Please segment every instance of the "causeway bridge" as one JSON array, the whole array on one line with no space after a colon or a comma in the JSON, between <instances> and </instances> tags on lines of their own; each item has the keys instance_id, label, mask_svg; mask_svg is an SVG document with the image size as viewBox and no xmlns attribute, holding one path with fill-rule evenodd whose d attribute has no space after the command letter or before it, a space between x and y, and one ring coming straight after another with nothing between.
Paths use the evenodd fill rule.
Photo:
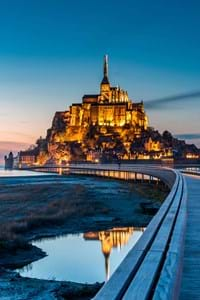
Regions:
<instances>
[{"instance_id":1,"label":"causeway bridge","mask_svg":"<svg viewBox=\"0 0 200 300\"><path fill-rule=\"evenodd\" d=\"M174 299L189 300L200 299L200 190L200 173L196 172L181 172L177 170L159 166L139 165L128 164L119 166L117 165L103 165L85 164L73 165L68 166L68 170L62 169L63 173L68 172L75 174L80 174L137 181L139 180L162 181L170 188L170 192L158 211L149 224L141 237L122 262L113 274L109 280L100 290L94 298L94 300L130 300L159 299L163 300Z\"/></svg>"},{"instance_id":2,"label":"causeway bridge","mask_svg":"<svg viewBox=\"0 0 200 300\"><path fill-rule=\"evenodd\" d=\"M200 173L195 172L184 174L176 170L157 166L139 165L121 165L120 168L116 165L94 165L71 165L70 172L74 173L117 178L125 180L161 180L170 188L170 192L157 213L150 222L142 236L128 254L113 274L110 279L102 288L95 297L94 300L116 300L121 299L125 300L136 299L140 300L145 299L200 299L200 237L198 233L200 229Z\"/></svg>"}]
</instances>

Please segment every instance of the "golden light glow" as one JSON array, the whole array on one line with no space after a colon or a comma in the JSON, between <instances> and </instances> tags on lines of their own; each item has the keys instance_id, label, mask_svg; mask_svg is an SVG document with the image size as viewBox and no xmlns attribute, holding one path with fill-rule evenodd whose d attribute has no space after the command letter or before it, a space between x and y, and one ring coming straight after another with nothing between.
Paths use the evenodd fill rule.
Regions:
<instances>
[{"instance_id":1,"label":"golden light glow","mask_svg":"<svg viewBox=\"0 0 200 300\"><path fill-rule=\"evenodd\" d=\"M198 154L188 153L186 155L187 160L188 159L196 159L200 158L200 156Z\"/></svg>"},{"instance_id":2,"label":"golden light glow","mask_svg":"<svg viewBox=\"0 0 200 300\"><path fill-rule=\"evenodd\" d=\"M173 149L169 147L169 142L165 143L162 136L152 128L148 127L148 118L145 112L143 102L134 103L129 97L127 92L118 86L115 87L111 86L108 77L108 58L105 58L103 71L103 76L98 94L84 95L81 103L75 103L71 105L67 111L56 112L53 120L52 127L48 130L46 139L39 139L40 146L36 149L37 154L29 151L20 154L20 158L19 163L28 165L39 164L37 165L54 164L65 164L69 161L88 161L97 163L101 161L117 161L118 159L127 160L133 159L137 160L164 159L173 157ZM200 156L193 153L187 153L184 157L189 159L196 158Z\"/></svg>"},{"instance_id":3,"label":"golden light glow","mask_svg":"<svg viewBox=\"0 0 200 300\"><path fill-rule=\"evenodd\" d=\"M119 250L128 243L135 230L139 232L139 230L143 232L146 228L141 228L127 227L123 227L121 228L114 228L110 230L97 232L89 232L84 234L84 239L89 240L99 240L101 243L101 249L103 254L105 258L105 264L106 280L108 280L110 276L110 264L109 259L112 249L115 248L119 249Z\"/></svg>"}]
</instances>

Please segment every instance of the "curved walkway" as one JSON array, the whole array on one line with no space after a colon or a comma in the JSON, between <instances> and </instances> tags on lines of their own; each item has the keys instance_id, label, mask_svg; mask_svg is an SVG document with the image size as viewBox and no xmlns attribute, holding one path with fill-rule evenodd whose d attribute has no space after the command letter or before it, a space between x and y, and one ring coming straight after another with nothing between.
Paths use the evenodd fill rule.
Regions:
<instances>
[{"instance_id":1,"label":"curved walkway","mask_svg":"<svg viewBox=\"0 0 200 300\"><path fill-rule=\"evenodd\" d=\"M158 212L151 221L143 235L112 276L96 296L94 300L117 300L121 299L126 300L138 299L175 300L200 300L200 173L190 172L183 176L179 172L156 166L154 167L146 165L141 166L123 165L119 167L115 165L74 165L70 166L71 172L84 174L118 178L128 180L141 180L145 179L144 174L148 174L147 180L154 180L158 177L170 187L171 191Z\"/></svg>"},{"instance_id":2,"label":"curved walkway","mask_svg":"<svg viewBox=\"0 0 200 300\"><path fill-rule=\"evenodd\" d=\"M200 299L200 176L185 175L186 180L188 189L188 194L187 209L188 213L186 230L185 247L182 280L180 298L182 300L196 300Z\"/></svg>"},{"instance_id":3,"label":"curved walkway","mask_svg":"<svg viewBox=\"0 0 200 300\"><path fill-rule=\"evenodd\" d=\"M124 165L120 167L120 171L117 166L109 165L90 165L80 166L70 166L71 173L119 178L125 180L130 179L137 180L140 174L140 180L144 178L146 173L151 180L151 176L159 178L167 184L171 190L161 207L150 223L142 236L123 261L108 281L94 298L96 300L122 300L136 299L140 300L155 299L178 299L180 290L181 277L186 223L186 212L187 192L185 180L180 172L170 169L158 167Z\"/></svg>"}]
</instances>

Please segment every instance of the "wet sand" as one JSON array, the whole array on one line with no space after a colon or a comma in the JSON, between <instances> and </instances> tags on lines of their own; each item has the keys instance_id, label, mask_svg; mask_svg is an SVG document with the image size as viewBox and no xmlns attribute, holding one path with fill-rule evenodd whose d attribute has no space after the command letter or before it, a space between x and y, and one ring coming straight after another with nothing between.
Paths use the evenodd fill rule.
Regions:
<instances>
[{"instance_id":1,"label":"wet sand","mask_svg":"<svg viewBox=\"0 0 200 300\"><path fill-rule=\"evenodd\" d=\"M32 299L79 299L78 296L66 296L69 291L76 294L86 291L86 296L82 295L80 299L90 299L97 291L99 285L86 285L53 281L22 278L17 274L9 270L25 265L45 256L46 254L29 243L31 240L49 236L54 236L68 233L72 233L103 230L119 226L124 226L146 227L153 216L144 215L140 207L140 203L147 200L152 201L153 197L163 198L167 194L154 187L154 194L151 193L152 187L145 185L139 187L133 183L121 181L98 178L74 177L75 176L65 177L52 176L47 178L42 177L34 178L15 178L0 180L0 262L1 274L0 285L1 295L8 299L26 299L30 299L31 291L33 295ZM57 292L66 290L65 297ZM45 289L40 289L43 284Z\"/></svg>"}]
</instances>

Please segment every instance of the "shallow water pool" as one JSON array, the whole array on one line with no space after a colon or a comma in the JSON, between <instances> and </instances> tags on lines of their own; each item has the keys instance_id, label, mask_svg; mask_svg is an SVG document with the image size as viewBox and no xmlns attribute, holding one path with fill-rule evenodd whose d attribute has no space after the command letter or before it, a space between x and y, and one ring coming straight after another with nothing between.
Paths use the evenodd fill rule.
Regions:
<instances>
[{"instance_id":1,"label":"shallow water pool","mask_svg":"<svg viewBox=\"0 0 200 300\"><path fill-rule=\"evenodd\" d=\"M21 276L42 279L52 279L88 283L101 282L108 280L117 267L143 233L144 228L124 227L126 228L114 228L108 231L92 232L76 235L76 233L54 238L46 238L32 243L46 252L49 255L23 268L17 270Z\"/></svg>"}]
</instances>

